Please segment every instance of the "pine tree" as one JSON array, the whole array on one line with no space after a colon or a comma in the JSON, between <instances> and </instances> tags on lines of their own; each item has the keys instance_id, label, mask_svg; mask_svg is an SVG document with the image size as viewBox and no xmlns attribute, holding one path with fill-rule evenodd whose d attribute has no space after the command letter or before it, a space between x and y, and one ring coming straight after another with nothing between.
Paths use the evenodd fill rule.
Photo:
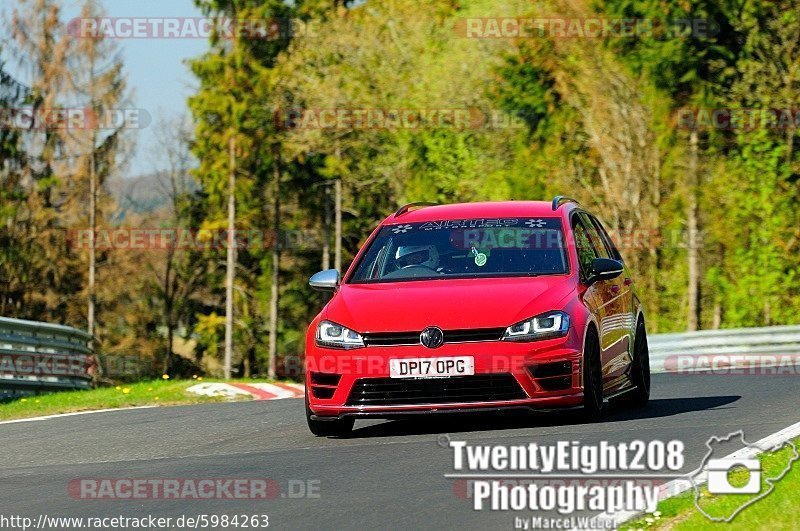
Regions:
<instances>
[{"instance_id":1,"label":"pine tree","mask_svg":"<svg viewBox=\"0 0 800 531\"><path fill-rule=\"evenodd\" d=\"M275 153L276 140L271 125L270 89L274 84L270 71L276 57L290 42L282 35L250 35L246 37L235 32L231 39L217 33L211 36L211 51L191 63L193 72L200 81L200 91L188 102L196 121L194 152L200 164L195 173L208 194L209 210L203 226L216 230L263 228L280 219L278 214L280 188L276 177L281 173ZM279 270L280 253L272 253L272 263L265 261L265 251L256 249L229 249L226 254L225 295L225 376L229 377L234 363L242 363L246 372L251 370L260 336L258 323L268 320L260 318L259 295L266 278L272 278L270 283L268 368L274 377L278 327L278 286L274 280ZM285 3L275 0L269 2L215 0L197 2L205 14L229 19L236 25L239 21L286 22L294 9ZM240 348L233 349L234 337L239 338ZM273 226L274 233L278 235L279 227ZM234 320L234 312L242 317Z\"/></svg>"},{"instance_id":2,"label":"pine tree","mask_svg":"<svg viewBox=\"0 0 800 531\"><path fill-rule=\"evenodd\" d=\"M24 242L24 259L20 263L19 277L27 285L20 294L14 310L15 315L77 325L81 318L74 305L81 285L81 277L75 255L64 237L66 227L62 218L69 184L67 175L71 157L65 148L65 129L51 122L41 121L37 126L19 132L25 156L19 168L20 188L25 195L25 203L18 209L14 224ZM20 79L29 89L22 104L32 117L42 117L64 108L71 82L66 65L72 43L61 20L59 4L52 0L23 0L13 9L10 24L13 39L9 53L14 58Z\"/></svg>"},{"instance_id":3,"label":"pine tree","mask_svg":"<svg viewBox=\"0 0 800 531\"><path fill-rule=\"evenodd\" d=\"M77 219L88 221L87 228L90 233L87 261L87 275L86 290L88 332L94 336L97 330L98 278L98 254L96 248L96 232L104 223L105 216L111 209L111 200L103 187L104 182L119 170L121 160L122 136L127 125L122 117L127 100L126 84L121 57L116 43L100 35L86 35L79 37L69 63L74 101L79 102L86 111L85 127L70 129L67 141L67 148L72 155L70 179L74 186L69 199ZM96 0L86 0L81 7L81 18L96 18L105 15Z\"/></svg>"}]
</instances>

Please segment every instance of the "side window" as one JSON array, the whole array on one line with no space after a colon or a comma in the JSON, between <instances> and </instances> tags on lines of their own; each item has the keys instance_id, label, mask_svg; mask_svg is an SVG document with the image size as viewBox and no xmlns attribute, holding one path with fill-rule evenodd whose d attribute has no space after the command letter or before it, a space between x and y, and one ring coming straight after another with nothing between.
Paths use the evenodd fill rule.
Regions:
<instances>
[{"instance_id":1,"label":"side window","mask_svg":"<svg viewBox=\"0 0 800 531\"><path fill-rule=\"evenodd\" d=\"M572 221L573 227L573 231L580 270L581 278L586 279L590 275L592 261L599 256L593 246L587 229L577 216L573 216Z\"/></svg>"},{"instance_id":2,"label":"side window","mask_svg":"<svg viewBox=\"0 0 800 531\"><path fill-rule=\"evenodd\" d=\"M621 255L616 247L613 242L613 241L603 226L598 219L593 216L589 215L589 217L595 226L599 233L605 245L609 251L611 257L617 260L622 261Z\"/></svg>"},{"instance_id":3,"label":"side window","mask_svg":"<svg viewBox=\"0 0 800 531\"><path fill-rule=\"evenodd\" d=\"M579 216L583 224L585 225L587 234L598 256L602 258L612 258L610 251L599 234L598 230L592 221L589 215L584 212L579 212Z\"/></svg>"}]
</instances>

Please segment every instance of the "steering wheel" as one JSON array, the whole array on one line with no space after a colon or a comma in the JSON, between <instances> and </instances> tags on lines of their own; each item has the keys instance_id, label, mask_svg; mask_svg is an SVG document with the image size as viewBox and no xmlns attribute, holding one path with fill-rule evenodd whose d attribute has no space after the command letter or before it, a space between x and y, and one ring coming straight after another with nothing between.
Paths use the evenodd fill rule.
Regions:
<instances>
[{"instance_id":1,"label":"steering wheel","mask_svg":"<svg viewBox=\"0 0 800 531\"><path fill-rule=\"evenodd\" d=\"M421 264L410 264L402 267L400 270L405 270L413 268L419 268L428 270L433 272L438 273L435 269L425 265Z\"/></svg>"},{"instance_id":2,"label":"steering wheel","mask_svg":"<svg viewBox=\"0 0 800 531\"><path fill-rule=\"evenodd\" d=\"M431 268L420 264L410 264L410 265L403 267L385 275L381 278L390 279L410 279L422 277L428 277L432 275L441 275L444 274Z\"/></svg>"}]
</instances>

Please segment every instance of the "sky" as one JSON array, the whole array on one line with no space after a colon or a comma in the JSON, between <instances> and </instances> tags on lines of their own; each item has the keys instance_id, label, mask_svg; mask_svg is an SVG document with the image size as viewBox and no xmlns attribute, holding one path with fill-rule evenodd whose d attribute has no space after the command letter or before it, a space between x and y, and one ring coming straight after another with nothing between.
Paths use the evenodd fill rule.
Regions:
<instances>
[{"instance_id":1,"label":"sky","mask_svg":"<svg viewBox=\"0 0 800 531\"><path fill-rule=\"evenodd\" d=\"M151 124L146 128L135 130L130 134L136 139L136 148L125 174L132 176L150 172L156 169L152 153L158 148L153 131L159 116L173 116L188 113L186 100L194 91L196 81L185 63L186 59L199 56L209 47L206 38L161 39L145 38L117 39L122 54L128 85L132 95L130 107L145 110L152 118ZM198 17L203 16L192 0L100 0L109 17ZM79 15L81 0L62 0L62 16L65 23ZM13 3L3 1L4 11L8 12Z\"/></svg>"}]
</instances>

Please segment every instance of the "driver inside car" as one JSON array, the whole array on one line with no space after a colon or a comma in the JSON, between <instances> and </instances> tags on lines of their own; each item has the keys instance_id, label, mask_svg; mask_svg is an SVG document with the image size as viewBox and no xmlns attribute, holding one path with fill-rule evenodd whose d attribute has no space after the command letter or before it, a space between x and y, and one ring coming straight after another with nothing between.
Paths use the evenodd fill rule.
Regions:
<instances>
[{"instance_id":1,"label":"driver inside car","mask_svg":"<svg viewBox=\"0 0 800 531\"><path fill-rule=\"evenodd\" d=\"M396 251L395 260L398 269L402 269L410 267L419 266L425 267L438 272L439 259L439 255L435 246L431 245L421 245L419 246L399 246Z\"/></svg>"}]
</instances>

